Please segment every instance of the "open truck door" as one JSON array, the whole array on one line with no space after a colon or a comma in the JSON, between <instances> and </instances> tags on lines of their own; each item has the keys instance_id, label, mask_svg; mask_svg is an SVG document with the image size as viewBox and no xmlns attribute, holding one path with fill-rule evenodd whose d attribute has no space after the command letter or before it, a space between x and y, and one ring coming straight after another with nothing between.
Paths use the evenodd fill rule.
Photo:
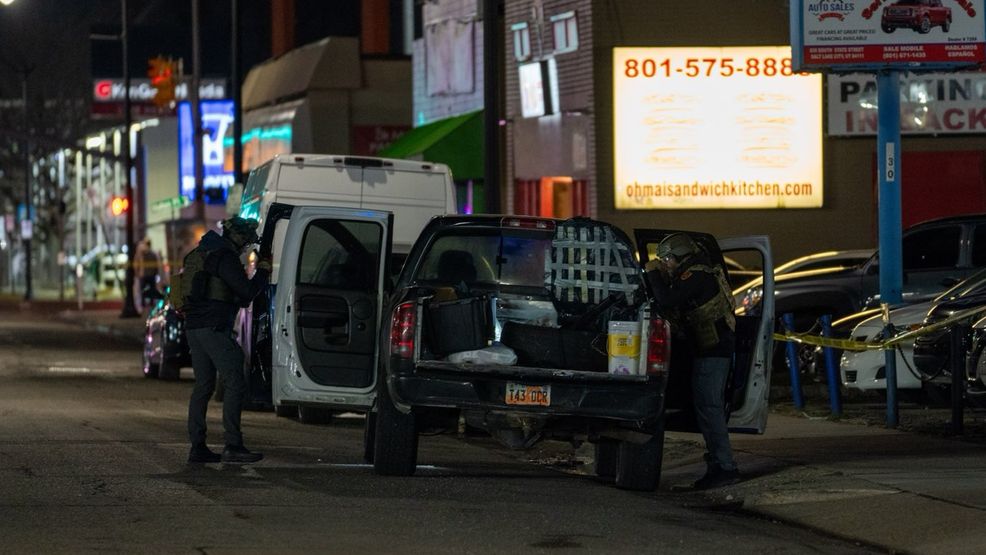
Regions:
<instances>
[{"instance_id":1,"label":"open truck door","mask_svg":"<svg viewBox=\"0 0 986 555\"><path fill-rule=\"evenodd\" d=\"M725 395L725 406L729 419L728 425L731 432L750 433L764 433L767 418L774 325L774 287L773 264L768 237L762 236L741 237L717 240L711 235L703 233L653 229L641 230L634 231L642 266L656 257L657 245L666 237L675 233L685 233L707 252L711 262L721 267L728 282L728 269L724 261L724 254L746 262L762 271L764 292L763 309L761 314L736 317L736 347ZM690 362L678 348L676 357L675 343L672 339L672 363L667 392L667 430L698 431L693 415L690 384Z\"/></svg>"},{"instance_id":2,"label":"open truck door","mask_svg":"<svg viewBox=\"0 0 986 555\"><path fill-rule=\"evenodd\" d=\"M289 220L281 225L285 236L277 270L277 285L271 303L272 369L272 395L275 408L288 406L311 407L345 410L366 410L371 406L377 377L379 324L389 268L394 216L389 212L349 208L293 207Z\"/></svg>"}]
</instances>

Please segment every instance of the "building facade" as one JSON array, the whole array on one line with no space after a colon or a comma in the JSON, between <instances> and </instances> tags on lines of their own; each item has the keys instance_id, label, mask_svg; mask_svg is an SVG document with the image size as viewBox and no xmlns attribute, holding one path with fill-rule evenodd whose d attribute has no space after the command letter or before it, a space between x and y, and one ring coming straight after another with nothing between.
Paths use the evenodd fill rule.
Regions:
<instances>
[{"instance_id":1,"label":"building facade","mask_svg":"<svg viewBox=\"0 0 986 555\"><path fill-rule=\"evenodd\" d=\"M635 228L668 228L706 231L720 237L757 234L770 236L777 261L821 250L873 247L877 242L875 111L869 111L876 97L864 75L846 83L837 76L815 76L803 82L784 65L790 43L788 2L781 0L714 0L698 3L672 3L649 0L514 0L505 3L504 41L506 110L505 207L513 213L563 217L584 214L610 221L629 231ZM986 211L986 124L975 115L986 108L986 87L974 76L913 77L902 88L902 102L918 102L905 119L902 162L903 224L939 216ZM624 75L650 78L651 89L629 90ZM633 156L639 149L646 179L634 175ZM755 168L755 180L734 167ZM643 190L650 196L643 200L627 197ZM937 109L949 102L965 102L956 108ZM782 189L779 196L770 196L772 184ZM721 198L695 198L706 191ZM686 89L678 88L687 77L694 77Z\"/></svg>"}]
</instances>

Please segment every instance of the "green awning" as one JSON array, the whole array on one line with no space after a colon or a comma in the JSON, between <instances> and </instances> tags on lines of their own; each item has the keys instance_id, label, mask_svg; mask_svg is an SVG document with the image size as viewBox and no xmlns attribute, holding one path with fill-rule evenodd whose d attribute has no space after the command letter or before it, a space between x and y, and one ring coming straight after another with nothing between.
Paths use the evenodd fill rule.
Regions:
<instances>
[{"instance_id":1,"label":"green awning","mask_svg":"<svg viewBox=\"0 0 986 555\"><path fill-rule=\"evenodd\" d=\"M409 158L447 164L450 168L454 179L481 179L484 175L484 123L481 110L422 125L410 130L377 154L381 157L392 158Z\"/></svg>"}]
</instances>

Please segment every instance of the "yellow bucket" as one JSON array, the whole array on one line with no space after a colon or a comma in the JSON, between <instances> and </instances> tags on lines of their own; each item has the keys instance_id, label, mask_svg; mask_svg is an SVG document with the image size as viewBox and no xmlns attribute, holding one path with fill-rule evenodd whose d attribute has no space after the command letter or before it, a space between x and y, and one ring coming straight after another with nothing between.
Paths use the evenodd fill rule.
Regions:
<instances>
[{"instance_id":1,"label":"yellow bucket","mask_svg":"<svg viewBox=\"0 0 986 555\"><path fill-rule=\"evenodd\" d=\"M609 364L609 372L615 374L638 374L640 347L640 323L635 321L610 321L608 328L608 335L607 348Z\"/></svg>"}]
</instances>

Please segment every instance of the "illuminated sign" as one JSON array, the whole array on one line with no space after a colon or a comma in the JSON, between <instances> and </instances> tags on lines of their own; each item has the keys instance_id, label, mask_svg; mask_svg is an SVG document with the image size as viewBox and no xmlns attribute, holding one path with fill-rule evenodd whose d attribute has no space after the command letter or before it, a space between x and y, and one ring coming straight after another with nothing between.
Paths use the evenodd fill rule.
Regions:
<instances>
[{"instance_id":1,"label":"illuminated sign","mask_svg":"<svg viewBox=\"0 0 986 555\"><path fill-rule=\"evenodd\" d=\"M93 82L93 101L99 103L109 103L124 102L124 79L98 79ZM144 78L132 78L130 85L130 97L132 102L151 103L157 92L150 79ZM201 79L199 89L201 99L221 99L226 97L225 81L221 79ZM179 82L175 87L175 98L179 100L188 99L188 84Z\"/></svg>"},{"instance_id":2,"label":"illuminated sign","mask_svg":"<svg viewBox=\"0 0 986 555\"><path fill-rule=\"evenodd\" d=\"M614 48L614 196L617 209L778 208L822 207L822 92L820 75L797 75L791 69L790 47L741 47L641 48Z\"/></svg>"},{"instance_id":3,"label":"illuminated sign","mask_svg":"<svg viewBox=\"0 0 986 555\"><path fill-rule=\"evenodd\" d=\"M935 67L953 67L986 62L986 28L983 17L984 0L870 0L850 2L833 0L797 0L791 2L791 40L796 56L795 69L870 69L896 67L912 69L916 66Z\"/></svg>"},{"instance_id":4,"label":"illuminated sign","mask_svg":"<svg viewBox=\"0 0 986 555\"><path fill-rule=\"evenodd\" d=\"M224 204L228 188L234 184L232 168L232 147L225 144L224 138L228 130L232 128L234 119L234 106L231 100L200 101L201 109L203 176L206 202L212 204ZM195 183L193 137L191 106L188 102L178 103L179 164L180 194L191 200L195 200Z\"/></svg>"},{"instance_id":5,"label":"illuminated sign","mask_svg":"<svg viewBox=\"0 0 986 555\"><path fill-rule=\"evenodd\" d=\"M901 108L901 133L909 135L926 134L986 134L986 72L956 72L951 73L924 73L918 74L902 73L900 78ZM875 77L871 74L830 74L827 80L828 135L833 136L872 136L877 134L877 89Z\"/></svg>"},{"instance_id":6,"label":"illuminated sign","mask_svg":"<svg viewBox=\"0 0 986 555\"><path fill-rule=\"evenodd\" d=\"M554 112L554 107L558 104L553 104L550 84L552 83L551 70L547 61L532 62L518 66L522 116L526 118L543 116Z\"/></svg>"}]
</instances>

